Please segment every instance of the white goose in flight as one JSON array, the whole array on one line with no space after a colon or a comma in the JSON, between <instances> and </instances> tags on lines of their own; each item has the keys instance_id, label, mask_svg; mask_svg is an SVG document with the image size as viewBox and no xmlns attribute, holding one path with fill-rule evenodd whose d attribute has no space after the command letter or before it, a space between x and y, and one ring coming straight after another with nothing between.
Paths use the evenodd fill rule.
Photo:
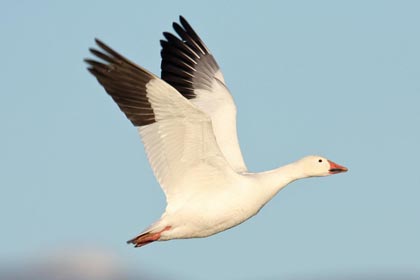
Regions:
<instances>
[{"instance_id":1,"label":"white goose in flight","mask_svg":"<svg viewBox=\"0 0 420 280\"><path fill-rule=\"evenodd\" d=\"M165 40L161 40L162 51L161 78L130 61L100 41L95 41L101 50L89 49L101 61L86 59L90 71L137 129L143 141L148 159L166 197L167 207L161 218L136 237L128 241L138 247L154 242L174 239L206 237L228 229L241 223L253 216L278 192L288 184L298 179L317 176L326 176L348 171L348 169L320 156L309 156L277 169L260 173L253 173L248 171L244 162L238 142L236 128L236 108L218 65L208 49L186 20L180 15L180 23L173 23L173 27L179 37L167 32L163 33Z\"/></svg>"}]
</instances>

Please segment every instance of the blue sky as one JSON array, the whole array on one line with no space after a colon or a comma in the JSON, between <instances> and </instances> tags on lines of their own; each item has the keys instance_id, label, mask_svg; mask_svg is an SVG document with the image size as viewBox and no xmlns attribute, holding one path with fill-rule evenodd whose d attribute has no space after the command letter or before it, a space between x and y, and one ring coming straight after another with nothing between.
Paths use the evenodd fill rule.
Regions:
<instances>
[{"instance_id":1,"label":"blue sky","mask_svg":"<svg viewBox=\"0 0 420 280\"><path fill-rule=\"evenodd\" d=\"M103 248L115 255L132 270L145 270L176 279L307 279L309 277L335 275L420 275L420 203L419 147L420 139L420 33L419 1L275 1L236 3L224 1L199 2L195 1L129 1L109 2L1 1L0 8L1 58L0 149L0 224L2 229L0 243L0 261L19 263L60 251L82 251L86 248ZM238 108L238 132L244 157L251 171L261 171L274 168L309 154L321 154L350 168L348 174L298 181L284 189L255 217L240 226L206 239L182 240L159 243L135 250L124 243L159 217L164 208L164 197L150 169L136 131L96 81L86 70L83 61L96 36L138 64L159 75L161 32L171 30L171 23L183 14L210 48L222 69Z\"/></svg>"}]
</instances>

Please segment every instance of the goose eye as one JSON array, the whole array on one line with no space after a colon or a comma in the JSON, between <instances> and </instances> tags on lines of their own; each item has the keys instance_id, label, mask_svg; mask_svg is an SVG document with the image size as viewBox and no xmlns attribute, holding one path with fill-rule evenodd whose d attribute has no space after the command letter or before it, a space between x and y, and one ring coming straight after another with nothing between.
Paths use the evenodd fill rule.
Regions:
<instances>
[{"instance_id":1,"label":"goose eye","mask_svg":"<svg viewBox=\"0 0 420 280\"><path fill-rule=\"evenodd\" d=\"M319 159L318 162L321 163L322 161L322 159Z\"/></svg>"}]
</instances>

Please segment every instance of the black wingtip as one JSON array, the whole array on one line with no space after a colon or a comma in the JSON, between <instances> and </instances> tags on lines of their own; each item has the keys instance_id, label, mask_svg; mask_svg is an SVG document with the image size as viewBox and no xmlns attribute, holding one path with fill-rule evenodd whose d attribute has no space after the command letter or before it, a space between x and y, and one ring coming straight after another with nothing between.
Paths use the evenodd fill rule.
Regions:
<instances>
[{"instance_id":1,"label":"black wingtip","mask_svg":"<svg viewBox=\"0 0 420 280\"><path fill-rule=\"evenodd\" d=\"M100 45L104 43L98 38L94 38L95 43L100 46Z\"/></svg>"},{"instance_id":2,"label":"black wingtip","mask_svg":"<svg viewBox=\"0 0 420 280\"><path fill-rule=\"evenodd\" d=\"M95 38L95 42L98 46L104 50L107 50L111 48L104 43L104 42L97 38Z\"/></svg>"},{"instance_id":3,"label":"black wingtip","mask_svg":"<svg viewBox=\"0 0 420 280\"><path fill-rule=\"evenodd\" d=\"M176 22L173 22L172 25L173 28L175 29L177 25L180 25Z\"/></svg>"},{"instance_id":4,"label":"black wingtip","mask_svg":"<svg viewBox=\"0 0 420 280\"><path fill-rule=\"evenodd\" d=\"M88 67L86 68L92 75L96 76L96 72L93 67Z\"/></svg>"},{"instance_id":5,"label":"black wingtip","mask_svg":"<svg viewBox=\"0 0 420 280\"><path fill-rule=\"evenodd\" d=\"M165 38L165 39L169 39L166 37L170 36L168 37L173 36L170 32L165 31L165 32L162 33Z\"/></svg>"},{"instance_id":6,"label":"black wingtip","mask_svg":"<svg viewBox=\"0 0 420 280\"><path fill-rule=\"evenodd\" d=\"M95 66L98 62L88 58L83 59L84 63L89 64L87 65L87 69L90 73L94 74L95 70L96 72Z\"/></svg>"},{"instance_id":7,"label":"black wingtip","mask_svg":"<svg viewBox=\"0 0 420 280\"><path fill-rule=\"evenodd\" d=\"M173 28L177 33L179 35L182 37L181 34L185 33L185 32L181 25L175 22L174 22L172 26Z\"/></svg>"},{"instance_id":8,"label":"black wingtip","mask_svg":"<svg viewBox=\"0 0 420 280\"><path fill-rule=\"evenodd\" d=\"M95 54L99 51L93 48L89 48L89 52L92 54L97 55Z\"/></svg>"},{"instance_id":9,"label":"black wingtip","mask_svg":"<svg viewBox=\"0 0 420 280\"><path fill-rule=\"evenodd\" d=\"M180 15L179 16L179 20L182 24L182 22L186 22L186 20L184 16Z\"/></svg>"},{"instance_id":10,"label":"black wingtip","mask_svg":"<svg viewBox=\"0 0 420 280\"><path fill-rule=\"evenodd\" d=\"M180 16L180 22L183 27L187 30L192 29L191 25L190 25L186 19L182 16Z\"/></svg>"},{"instance_id":11,"label":"black wingtip","mask_svg":"<svg viewBox=\"0 0 420 280\"><path fill-rule=\"evenodd\" d=\"M171 41L179 41L181 40L172 34L173 33L167 32L163 32L163 35L168 42Z\"/></svg>"},{"instance_id":12,"label":"black wingtip","mask_svg":"<svg viewBox=\"0 0 420 280\"><path fill-rule=\"evenodd\" d=\"M86 58L82 60L84 61L84 62L90 65L90 63L91 59L87 58Z\"/></svg>"},{"instance_id":13,"label":"black wingtip","mask_svg":"<svg viewBox=\"0 0 420 280\"><path fill-rule=\"evenodd\" d=\"M85 61L84 62L92 66L94 66L100 64L101 64L101 63L97 61L92 59L87 58L83 60Z\"/></svg>"}]
</instances>

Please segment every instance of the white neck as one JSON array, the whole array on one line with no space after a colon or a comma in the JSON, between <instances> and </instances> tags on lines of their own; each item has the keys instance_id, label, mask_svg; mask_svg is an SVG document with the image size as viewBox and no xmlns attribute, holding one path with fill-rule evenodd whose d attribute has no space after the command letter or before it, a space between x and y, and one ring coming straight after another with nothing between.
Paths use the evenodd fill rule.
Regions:
<instances>
[{"instance_id":1,"label":"white neck","mask_svg":"<svg viewBox=\"0 0 420 280\"><path fill-rule=\"evenodd\" d=\"M289 164L276 169L256 174L261 181L261 183L264 187L266 195L267 202L283 188L293 181L304 178L308 177L304 172L303 168L296 162L293 163Z\"/></svg>"}]
</instances>

